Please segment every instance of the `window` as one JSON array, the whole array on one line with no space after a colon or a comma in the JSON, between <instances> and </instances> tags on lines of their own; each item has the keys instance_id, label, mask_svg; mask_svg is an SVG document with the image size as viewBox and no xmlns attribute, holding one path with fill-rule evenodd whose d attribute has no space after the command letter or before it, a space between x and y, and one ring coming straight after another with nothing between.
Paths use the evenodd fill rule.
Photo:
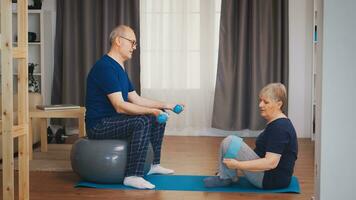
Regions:
<instances>
[{"instance_id":1,"label":"window","mask_svg":"<svg viewBox=\"0 0 356 200\"><path fill-rule=\"evenodd\" d=\"M140 18L141 72L141 94L150 98L173 103L184 103L187 108L183 113L176 117L170 117L167 127L168 131L181 131L186 133L192 131L210 128L216 77L217 63L219 26L220 16L220 8L221 0L141 0Z\"/></svg>"}]
</instances>

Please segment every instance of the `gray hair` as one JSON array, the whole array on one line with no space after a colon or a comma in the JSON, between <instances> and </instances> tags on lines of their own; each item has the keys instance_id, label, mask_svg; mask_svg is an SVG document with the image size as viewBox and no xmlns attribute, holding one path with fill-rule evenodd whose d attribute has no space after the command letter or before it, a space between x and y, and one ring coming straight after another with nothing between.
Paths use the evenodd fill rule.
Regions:
<instances>
[{"instance_id":1,"label":"gray hair","mask_svg":"<svg viewBox=\"0 0 356 200\"><path fill-rule=\"evenodd\" d=\"M287 94L286 87L281 83L271 83L262 88L262 89L259 94L259 98L260 97L264 96L276 102L281 101L282 103L281 109L282 111L285 105L286 107L287 103Z\"/></svg>"},{"instance_id":2,"label":"gray hair","mask_svg":"<svg viewBox=\"0 0 356 200\"><path fill-rule=\"evenodd\" d=\"M109 38L110 42L110 45L112 45L115 39L120 36L122 35L126 35L125 33L129 30L133 30L128 26L124 25L120 25L116 27L115 27L110 34Z\"/></svg>"}]
</instances>

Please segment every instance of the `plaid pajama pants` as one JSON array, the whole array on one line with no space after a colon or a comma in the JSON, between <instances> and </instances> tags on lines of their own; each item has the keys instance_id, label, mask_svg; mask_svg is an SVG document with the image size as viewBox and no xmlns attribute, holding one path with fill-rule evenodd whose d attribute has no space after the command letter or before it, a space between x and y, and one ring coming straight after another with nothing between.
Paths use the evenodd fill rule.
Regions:
<instances>
[{"instance_id":1,"label":"plaid pajama pants","mask_svg":"<svg viewBox=\"0 0 356 200\"><path fill-rule=\"evenodd\" d=\"M125 176L138 176L142 177L144 174L144 165L148 148L149 143L150 141L153 148L154 154L153 164L160 164L161 148L166 123L160 124L156 122L156 117L151 115L140 115L136 116L119 114L115 116L111 117L104 118L99 122L92 128L87 130L87 134L89 139L130 139L130 143L128 151L128 158Z\"/></svg>"}]
</instances>

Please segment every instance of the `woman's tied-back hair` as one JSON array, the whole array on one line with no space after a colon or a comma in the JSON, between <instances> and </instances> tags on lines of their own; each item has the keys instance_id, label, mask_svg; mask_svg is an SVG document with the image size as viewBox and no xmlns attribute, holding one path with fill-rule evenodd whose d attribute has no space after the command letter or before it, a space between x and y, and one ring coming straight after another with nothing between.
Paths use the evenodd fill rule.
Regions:
<instances>
[{"instance_id":1,"label":"woman's tied-back hair","mask_svg":"<svg viewBox=\"0 0 356 200\"><path fill-rule=\"evenodd\" d=\"M259 94L259 98L263 96L268 98L276 102L281 101L282 103L281 109L282 111L287 104L287 94L285 86L281 83L271 83L262 88L262 89Z\"/></svg>"}]
</instances>

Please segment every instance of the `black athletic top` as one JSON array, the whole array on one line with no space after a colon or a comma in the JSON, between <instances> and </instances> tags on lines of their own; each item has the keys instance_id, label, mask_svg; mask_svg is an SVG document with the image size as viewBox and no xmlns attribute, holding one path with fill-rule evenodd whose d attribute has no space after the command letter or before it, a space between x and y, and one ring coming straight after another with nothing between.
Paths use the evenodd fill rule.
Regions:
<instances>
[{"instance_id":1,"label":"black athletic top","mask_svg":"<svg viewBox=\"0 0 356 200\"><path fill-rule=\"evenodd\" d=\"M275 120L268 124L264 131L257 137L256 142L256 147L254 150L261 158L265 157L266 152L270 152L280 154L281 156L278 166L274 169L266 171L265 172L263 180L263 188L268 189L273 189L287 187L290 183L292 175L294 170L295 160L297 159L298 147L296 132L292 123L288 118L280 118Z\"/></svg>"}]
</instances>

